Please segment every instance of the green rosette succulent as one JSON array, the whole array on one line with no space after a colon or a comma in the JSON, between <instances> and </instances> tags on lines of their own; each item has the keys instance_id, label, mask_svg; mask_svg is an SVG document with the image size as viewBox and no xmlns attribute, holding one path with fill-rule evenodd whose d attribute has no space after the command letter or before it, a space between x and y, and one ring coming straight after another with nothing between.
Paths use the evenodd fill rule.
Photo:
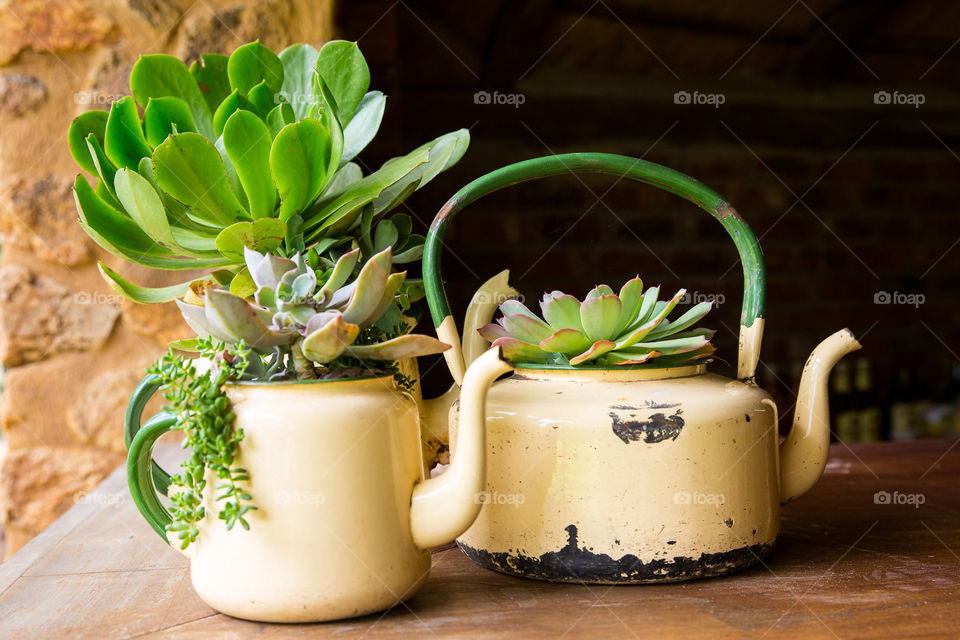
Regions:
<instances>
[{"instance_id":1,"label":"green rosette succulent","mask_svg":"<svg viewBox=\"0 0 960 640\"><path fill-rule=\"evenodd\" d=\"M244 284L244 248L290 256L312 247L322 256L362 235L362 217L379 221L407 197L460 159L470 140L466 129L445 134L366 175L354 159L378 133L387 98L380 91L369 91L369 68L355 42L331 41L318 50L304 43L292 46L277 54L257 41L240 46L230 55L206 54L188 68L172 55L142 55L130 73L131 95L111 104L109 111L91 110L76 117L67 133L71 152L80 168L98 178L95 188L79 175L73 189L82 227L103 249L132 263L163 270L213 269L218 282L226 283L239 276ZM139 303L164 302L184 295L190 282L158 289L138 287L101 263L101 272L114 289ZM395 258L413 255L396 247Z\"/></svg>"},{"instance_id":2,"label":"green rosette succulent","mask_svg":"<svg viewBox=\"0 0 960 640\"><path fill-rule=\"evenodd\" d=\"M293 372L299 379L316 377L316 365L329 366L340 361L392 361L442 352L450 347L432 337L408 333L413 326L399 309L397 298L406 273L391 273L392 249L388 247L368 260L353 277L361 255L358 248L345 253L329 268L316 271L301 254L286 258L245 249L245 265L256 288L251 300L215 286L197 286L182 300L175 300L186 322L201 337L209 336L229 344L243 344L262 355L273 354L273 359L258 376L270 379L282 378Z\"/></svg>"},{"instance_id":3,"label":"green rosette succulent","mask_svg":"<svg viewBox=\"0 0 960 640\"><path fill-rule=\"evenodd\" d=\"M710 340L716 331L692 327L712 309L711 301L697 304L672 321L667 318L686 293L682 288L670 300L658 301L659 287L652 287L644 291L642 280L638 277L624 284L618 295L607 285L600 285L591 290L582 302L573 296L557 291L545 294L541 302L542 320L518 300L510 299L500 305L501 316L496 324L489 324L478 331L484 338L501 348L505 359L514 363L568 365L630 365L654 362L658 366L678 366L706 358L716 351Z\"/></svg>"}]
</instances>

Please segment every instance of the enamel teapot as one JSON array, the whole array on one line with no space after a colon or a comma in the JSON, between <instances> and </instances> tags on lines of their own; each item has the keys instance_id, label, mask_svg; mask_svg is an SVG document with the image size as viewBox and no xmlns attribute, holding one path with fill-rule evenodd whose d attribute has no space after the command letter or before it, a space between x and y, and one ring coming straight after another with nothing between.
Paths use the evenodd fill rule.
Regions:
<instances>
[{"instance_id":1,"label":"enamel teapot","mask_svg":"<svg viewBox=\"0 0 960 640\"><path fill-rule=\"evenodd\" d=\"M386 609L412 596L428 577L431 564L430 549L450 542L470 525L482 505L477 499L484 487L484 397L490 383L509 368L492 352L472 365L460 395L461 418L457 452L445 474L431 479L422 441L419 397L399 388L392 375L343 380L228 383L224 388L236 417L234 426L244 432L234 464L245 469L250 480L242 483L256 509L248 513L249 529L225 527L215 495L219 480L208 469L203 499L206 516L198 523L199 537L182 551L189 558L192 585L201 599L216 610L236 617L267 622L314 622L358 616ZM172 487L170 476L151 459L156 441L176 425L176 416L163 411L142 423L143 409L158 388L156 376L147 376L133 393L125 421L128 484L135 504L151 527L175 548L180 546L175 534L167 531L171 516L161 499ZM414 361L401 363L410 371Z\"/></svg>"},{"instance_id":2,"label":"enamel teapot","mask_svg":"<svg viewBox=\"0 0 960 640\"><path fill-rule=\"evenodd\" d=\"M472 381L475 356L488 365L498 349L483 352L488 344L474 330L491 320L499 302L517 292L508 286L505 272L490 280L473 298L462 348L440 275L444 232L460 210L481 197L517 182L570 173L599 173L643 182L679 195L708 212L724 226L737 247L745 276L736 380L712 374L705 363L658 368L656 363L607 367L531 365L503 366L513 374L492 384L486 403L486 483L479 517L456 541L465 554L483 567L508 574L545 580L604 584L669 582L726 574L750 566L770 552L779 532L780 507L813 487L825 468L830 440L827 383L831 368L845 354L861 347L848 329L837 332L818 345L805 364L791 432L778 446L777 406L754 381L764 326L764 264L756 236L730 204L703 184L669 168L629 157L595 153L575 153L534 159L507 166L472 181L445 204L432 224L425 244L424 273L426 294L439 339L456 346L444 354L455 381ZM478 416L475 404L450 411L449 440L454 456L476 438L470 431ZM435 417L430 426L440 430L444 421Z\"/></svg>"}]
</instances>

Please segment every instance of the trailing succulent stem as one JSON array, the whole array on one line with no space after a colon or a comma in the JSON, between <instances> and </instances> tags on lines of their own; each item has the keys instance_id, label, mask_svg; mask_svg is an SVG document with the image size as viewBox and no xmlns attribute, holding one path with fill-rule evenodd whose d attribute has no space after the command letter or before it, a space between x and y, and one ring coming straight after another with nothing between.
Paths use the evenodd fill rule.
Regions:
<instances>
[{"instance_id":1,"label":"trailing succulent stem","mask_svg":"<svg viewBox=\"0 0 960 640\"><path fill-rule=\"evenodd\" d=\"M206 471L213 472L217 479L216 500L220 505L218 516L230 530L237 522L245 529L250 529L244 515L255 508L243 485L249 478L245 469L233 465L238 445L244 436L242 430L233 429L235 417L223 387L226 382L246 378L249 365L248 352L243 342L229 348L210 338L201 338L195 344L200 354L215 363L209 372L198 372L191 360L175 353L172 349L147 371L158 376L163 396L170 405L166 408L177 416L175 429L186 432L183 447L190 450L190 457L181 464L182 471L171 478L176 491L171 496L171 523L167 530L176 533L184 549L199 535L198 524L204 517L203 494L207 484Z\"/></svg>"},{"instance_id":2,"label":"trailing succulent stem","mask_svg":"<svg viewBox=\"0 0 960 640\"><path fill-rule=\"evenodd\" d=\"M682 288L670 300L658 301L659 287L652 287L644 291L642 281L637 277L624 284L617 296L608 285L600 285L591 290L582 302L573 296L557 291L545 294L541 302L542 319L517 300L507 300L500 307L502 315L496 324L490 324L478 330L483 337L501 348L505 358L514 363L609 366L651 363L659 367L683 365L709 357L716 349L709 341L716 331L700 328L690 329L711 310L712 302L697 304L672 321L667 318L686 292Z\"/></svg>"}]
</instances>

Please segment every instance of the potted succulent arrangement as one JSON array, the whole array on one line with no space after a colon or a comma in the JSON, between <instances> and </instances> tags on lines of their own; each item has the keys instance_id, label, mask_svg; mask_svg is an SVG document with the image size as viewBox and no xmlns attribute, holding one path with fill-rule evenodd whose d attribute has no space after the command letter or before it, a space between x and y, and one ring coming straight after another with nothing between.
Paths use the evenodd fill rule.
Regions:
<instances>
[{"instance_id":1,"label":"potted succulent arrangement","mask_svg":"<svg viewBox=\"0 0 960 640\"><path fill-rule=\"evenodd\" d=\"M778 445L777 405L754 381L764 326L764 263L756 237L732 206L705 185L674 170L635 158L602 153L573 153L534 159L503 167L471 182L452 197L437 215L427 236L424 257L425 291L438 335L447 344L460 345L440 275L443 234L460 209L488 194L521 181L576 172L601 173L642 182L673 192L710 213L727 230L739 252L745 278L736 380L708 372L714 331L695 327L712 307L707 302L673 313L684 292L659 301L659 287L645 289L639 278L630 280L616 293L606 284L595 287L581 300L557 290L544 295L540 303L542 317L517 300L503 302L499 321L464 335L464 348L443 353L455 378L478 356L482 360L500 353L515 374L494 383L487 398L487 500L473 525L458 540L459 547L475 562L495 571L543 580L609 584L665 582L721 575L752 565L770 551L779 531L780 506L809 490L825 468L830 436L826 385L831 368L845 354L861 347L847 329L825 339L808 359L800 385L793 426L784 443ZM502 273L486 285L490 298L516 294ZM472 422L450 418L450 441L454 445Z\"/></svg>"},{"instance_id":2,"label":"potted succulent arrangement","mask_svg":"<svg viewBox=\"0 0 960 640\"><path fill-rule=\"evenodd\" d=\"M134 501L152 527L190 557L194 590L221 612L251 619L290 622L332 619L383 610L414 593L431 566L428 548L453 539L469 525L480 506L471 498L482 487L483 419L473 421L473 445L462 447L445 479L425 479L415 358L450 348L435 338L411 333L422 284L399 269L421 259L424 237L413 233L410 216L392 213L405 198L458 161L470 141L466 130L448 133L368 173L354 159L377 133L385 108L385 95L369 89L369 68L355 43L332 41L319 49L300 43L277 54L258 42L246 43L229 55L207 54L189 67L169 55L143 55L131 70L131 96L76 118L69 131L70 150L80 168L97 177L95 187L78 175L74 191L81 226L104 250L126 261L155 269L186 272L180 283L158 288L139 286L101 262L100 271L112 288L140 304L175 301L196 337L176 342L134 392L127 416L128 476ZM188 457L173 478L151 461L154 442L170 429L183 430ZM464 389L464 402L482 412L484 393L503 365L493 360ZM141 424L145 404L159 388L169 404L166 410Z\"/></svg>"}]
</instances>

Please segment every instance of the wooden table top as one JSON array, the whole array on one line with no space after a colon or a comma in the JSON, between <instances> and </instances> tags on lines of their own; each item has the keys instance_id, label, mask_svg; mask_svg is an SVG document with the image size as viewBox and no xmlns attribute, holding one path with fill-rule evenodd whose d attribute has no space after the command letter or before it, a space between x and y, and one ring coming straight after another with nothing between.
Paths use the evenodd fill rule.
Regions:
<instances>
[{"instance_id":1,"label":"wooden table top","mask_svg":"<svg viewBox=\"0 0 960 640\"><path fill-rule=\"evenodd\" d=\"M956 440L833 446L827 471L813 491L784 508L782 532L774 551L762 564L732 576L676 584L609 587L543 583L492 573L472 564L456 549L436 551L430 580L412 599L388 612L340 622L311 625L275 625L246 622L213 612L192 592L186 559L165 545L136 513L121 469L0 567L0 638L272 638L276 637L399 638L494 638L769 637L860 638L960 637L960 444ZM875 492L898 493L890 502L910 500L914 504L877 504Z\"/></svg>"}]
</instances>

